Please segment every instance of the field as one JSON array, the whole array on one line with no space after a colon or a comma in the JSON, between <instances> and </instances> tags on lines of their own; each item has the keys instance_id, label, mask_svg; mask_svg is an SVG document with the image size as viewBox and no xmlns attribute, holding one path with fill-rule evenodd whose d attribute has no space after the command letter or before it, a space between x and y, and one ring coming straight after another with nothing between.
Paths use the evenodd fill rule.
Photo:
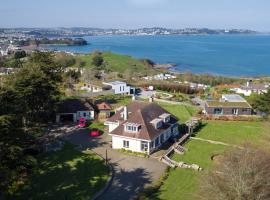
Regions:
<instances>
[{"instance_id":1,"label":"field","mask_svg":"<svg viewBox=\"0 0 270 200\"><path fill-rule=\"evenodd\" d=\"M241 145L246 142L256 145L262 145L265 147L270 147L270 125L266 122L240 122L218 121L204 121L200 130L196 133L195 137L199 137L205 139L214 140L236 145ZM157 199L164 200L191 200L198 199L198 191L200 175L204 172L198 172L187 169L180 169L170 170L168 178L164 182L159 191L152 195L157 197ZM229 148L228 146L212 144L204 141L192 140L190 139L184 146L189 150L183 155L174 154L171 158L177 161L183 161L189 164L197 164L206 170L211 168L214 162L211 160L211 156L217 154L221 154ZM172 113L185 121L190 115L184 106L174 105L161 105ZM191 107L191 113L195 112L193 107Z\"/></svg>"},{"instance_id":2,"label":"field","mask_svg":"<svg viewBox=\"0 0 270 200\"><path fill-rule=\"evenodd\" d=\"M29 199L27 200L36 199L75 199L88 200L91 196L105 185L109 176L109 169L104 165L104 161L89 151L82 153L74 149L74 145L67 144L61 151L46 153L41 155L38 160L40 165L35 170L23 187L19 189L14 199Z\"/></svg>"},{"instance_id":3,"label":"field","mask_svg":"<svg viewBox=\"0 0 270 200\"><path fill-rule=\"evenodd\" d=\"M154 70L148 65L140 60L139 60L127 55L123 55L117 54L110 52L103 52L102 54L104 61L104 65L107 70L114 72L118 72L122 74L128 74L132 76L132 73L140 74L141 75L145 75L154 72ZM78 63L79 62L81 61L85 63L85 67L88 67L92 68L94 67L92 63L92 54L87 54L83 55L78 55L76 58Z\"/></svg>"}]
</instances>

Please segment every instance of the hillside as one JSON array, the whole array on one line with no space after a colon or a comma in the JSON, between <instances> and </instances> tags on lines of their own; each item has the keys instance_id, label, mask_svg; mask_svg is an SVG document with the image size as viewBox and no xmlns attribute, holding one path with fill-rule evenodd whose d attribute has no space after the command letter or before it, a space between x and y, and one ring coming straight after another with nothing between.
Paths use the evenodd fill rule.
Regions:
<instances>
[{"instance_id":1,"label":"hillside","mask_svg":"<svg viewBox=\"0 0 270 200\"><path fill-rule=\"evenodd\" d=\"M107 71L112 72L116 72L120 73L124 75L138 75L145 76L143 75L153 74L155 71L151 65L147 62L143 60L136 59L130 56L126 55L117 54L110 52L102 52L101 54L104 60L103 65L102 67ZM93 53L89 54L81 54L76 56L76 63L84 62L84 66L87 67L92 68L96 67L92 64L93 54Z\"/></svg>"}]
</instances>

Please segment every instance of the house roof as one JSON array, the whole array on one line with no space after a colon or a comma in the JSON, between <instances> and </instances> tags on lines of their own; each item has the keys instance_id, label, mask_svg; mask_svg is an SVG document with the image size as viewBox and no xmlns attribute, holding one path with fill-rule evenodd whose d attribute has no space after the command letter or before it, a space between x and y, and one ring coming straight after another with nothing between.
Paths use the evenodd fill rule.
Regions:
<instances>
[{"instance_id":1,"label":"house roof","mask_svg":"<svg viewBox=\"0 0 270 200\"><path fill-rule=\"evenodd\" d=\"M96 105L98 110L111 110L112 109L110 105L108 103L104 102L103 102L101 103L100 103Z\"/></svg>"},{"instance_id":2,"label":"house roof","mask_svg":"<svg viewBox=\"0 0 270 200\"><path fill-rule=\"evenodd\" d=\"M208 107L219 107L217 108L224 107L240 108L253 108L246 102L228 102L212 101L208 101L207 103Z\"/></svg>"},{"instance_id":3,"label":"house roof","mask_svg":"<svg viewBox=\"0 0 270 200\"><path fill-rule=\"evenodd\" d=\"M234 94L226 94L222 95L222 98L224 98L229 102L246 102L246 100L242 97L240 95Z\"/></svg>"},{"instance_id":4,"label":"house roof","mask_svg":"<svg viewBox=\"0 0 270 200\"><path fill-rule=\"evenodd\" d=\"M67 99L62 101L61 101L58 106L57 112L60 113L76 113L78 111L94 111L94 109L92 105L89 102L80 100L78 99Z\"/></svg>"},{"instance_id":5,"label":"house roof","mask_svg":"<svg viewBox=\"0 0 270 200\"><path fill-rule=\"evenodd\" d=\"M106 121L113 122L118 122L119 120L120 124L116 129L111 132L112 135L117 135L121 136L134 138L146 140L153 140L165 130L169 128L172 124L175 124L178 120L178 118L173 115L171 115L170 120L167 124L163 122L163 125L159 128L157 130L151 122L152 120L157 119L163 114L169 112L167 111L157 104L153 103L149 103L137 101L135 101L127 105L128 116L128 120L124 120L121 116L121 114L124 110L124 108L121 109L117 111L115 115L114 115ZM124 128L124 124L126 124L127 123L131 123L140 124L141 126L140 130L136 133L132 132L125 132Z\"/></svg>"}]
</instances>

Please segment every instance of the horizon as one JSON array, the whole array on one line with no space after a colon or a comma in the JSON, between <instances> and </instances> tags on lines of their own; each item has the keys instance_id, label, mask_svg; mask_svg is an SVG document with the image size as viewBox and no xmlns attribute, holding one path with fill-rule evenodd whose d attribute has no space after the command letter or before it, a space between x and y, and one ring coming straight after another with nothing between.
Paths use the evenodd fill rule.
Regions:
<instances>
[{"instance_id":1,"label":"horizon","mask_svg":"<svg viewBox=\"0 0 270 200\"><path fill-rule=\"evenodd\" d=\"M183 29L187 27L195 28L206 27L210 29L240 29L253 30L261 32L270 32L270 21L269 23L270 14L267 8L270 8L270 2L266 0L260 0L256 2L249 0L240 0L236 2L232 0L223 0L219 1L209 0L205 0L200 2L193 0L187 2L183 0L118 0L113 2L105 0L94 0L90 2L86 0L77 0L79 1L66 0L63 5L63 0L56 1L48 0L45 2L30 0L22 2L17 0L12 0L8 1L0 0L1 3L0 14L1 19L7 19L0 22L0 27L7 28L56 28L65 27L67 28L80 27L88 28L97 27L105 29L132 29L156 27L166 27L169 29Z\"/></svg>"}]
</instances>

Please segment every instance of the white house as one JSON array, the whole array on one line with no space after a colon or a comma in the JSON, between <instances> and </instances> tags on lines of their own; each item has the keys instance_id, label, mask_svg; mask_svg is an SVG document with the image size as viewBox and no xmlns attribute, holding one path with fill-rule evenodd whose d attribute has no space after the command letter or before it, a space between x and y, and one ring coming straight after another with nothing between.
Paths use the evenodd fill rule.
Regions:
<instances>
[{"instance_id":1,"label":"white house","mask_svg":"<svg viewBox=\"0 0 270 200\"><path fill-rule=\"evenodd\" d=\"M170 138L175 137L179 135L178 124L178 119L167 111L165 110L157 104L153 103L149 103L137 101L134 101L128 105L117 110L115 115L110 118L104 123L109 129L109 133L112 137L112 148L117 149L123 149L150 154L157 149Z\"/></svg>"},{"instance_id":2,"label":"white house","mask_svg":"<svg viewBox=\"0 0 270 200\"><path fill-rule=\"evenodd\" d=\"M80 87L80 90L84 90L84 91L96 93L98 92L102 92L103 90L102 86L97 85L88 83L84 83L83 86Z\"/></svg>"},{"instance_id":3,"label":"white house","mask_svg":"<svg viewBox=\"0 0 270 200\"><path fill-rule=\"evenodd\" d=\"M118 81L115 81L111 82L103 82L104 86L105 85L111 86L112 90L114 90L114 94L130 94L131 88L132 87L128 86L126 82Z\"/></svg>"},{"instance_id":4,"label":"white house","mask_svg":"<svg viewBox=\"0 0 270 200\"><path fill-rule=\"evenodd\" d=\"M77 122L80 118L84 118L87 120L93 120L95 116L94 108L93 107L89 102L83 101L76 99L68 99L63 101L59 104L56 116L56 123L68 121L73 122Z\"/></svg>"},{"instance_id":5,"label":"white house","mask_svg":"<svg viewBox=\"0 0 270 200\"><path fill-rule=\"evenodd\" d=\"M236 92L238 94L243 94L245 96L249 96L253 93L260 94L266 93L269 88L269 84L253 84L251 80L247 82L246 86L242 86L238 88L233 88L232 91Z\"/></svg>"}]
</instances>

